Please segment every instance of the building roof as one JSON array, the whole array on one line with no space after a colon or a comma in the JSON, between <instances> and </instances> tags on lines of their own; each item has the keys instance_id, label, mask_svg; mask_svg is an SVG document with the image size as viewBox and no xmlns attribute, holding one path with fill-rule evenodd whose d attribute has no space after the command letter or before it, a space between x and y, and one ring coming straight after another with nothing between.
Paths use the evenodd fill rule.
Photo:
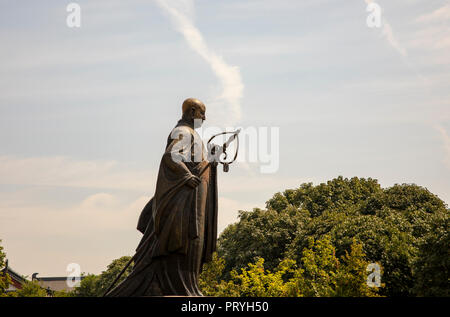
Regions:
<instances>
[{"instance_id":1,"label":"building roof","mask_svg":"<svg viewBox=\"0 0 450 317\"><path fill-rule=\"evenodd\" d=\"M48 290L57 291L66 290L64 291L69 291L73 290L74 287L70 286L68 282L68 279L75 279L75 281L81 281L83 278L83 276L79 277L37 277L38 273L33 273L32 278L32 280L34 280L38 281L41 286L42 287Z\"/></svg>"},{"instance_id":2,"label":"building roof","mask_svg":"<svg viewBox=\"0 0 450 317\"><path fill-rule=\"evenodd\" d=\"M26 278L12 269L8 264L8 260L6 260L6 265L1 271L2 274L6 274L5 273L9 275L11 279L11 283L6 291L14 291L22 288L22 284L26 281Z\"/></svg>"},{"instance_id":3,"label":"building roof","mask_svg":"<svg viewBox=\"0 0 450 317\"><path fill-rule=\"evenodd\" d=\"M7 259L5 268L2 269L1 272L4 273L6 272L13 280L21 283L25 281L26 279L26 278L12 269L8 264L8 260Z\"/></svg>"}]
</instances>

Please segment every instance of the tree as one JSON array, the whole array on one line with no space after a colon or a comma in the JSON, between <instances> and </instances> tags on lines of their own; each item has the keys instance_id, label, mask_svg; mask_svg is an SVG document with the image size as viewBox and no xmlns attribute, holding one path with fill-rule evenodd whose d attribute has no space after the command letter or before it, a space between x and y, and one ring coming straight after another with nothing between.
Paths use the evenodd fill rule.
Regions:
<instances>
[{"instance_id":1,"label":"tree","mask_svg":"<svg viewBox=\"0 0 450 317\"><path fill-rule=\"evenodd\" d=\"M108 265L107 270L102 272L99 277L98 282L98 296L102 296L106 291L128 262L131 258L131 256L122 256L121 258L113 260L111 264ZM133 267L133 262L130 265L118 281L116 285L124 280L132 271Z\"/></svg>"},{"instance_id":2,"label":"tree","mask_svg":"<svg viewBox=\"0 0 450 317\"><path fill-rule=\"evenodd\" d=\"M351 245L354 238L362 243L368 262L379 262L385 269L382 281L387 285L382 291L382 295L393 296L401 296L410 295L414 280L412 273L412 260L415 256L416 250L414 246L415 240L411 233L411 225L400 215L390 211L386 217L367 215L361 215L352 211L338 213L326 211L320 216L311 220L302 232L298 235L289 248L294 257L298 259L307 245L308 238L319 239L325 235L329 234L336 249L336 254L339 258L351 250Z\"/></svg>"},{"instance_id":3,"label":"tree","mask_svg":"<svg viewBox=\"0 0 450 317\"><path fill-rule=\"evenodd\" d=\"M350 253L346 251L344 256L342 256L341 261L342 265L339 266L339 269L336 275L336 287L334 295L340 297L369 297L378 296L379 292L379 289L375 289L367 284L367 270L369 262L365 260L365 254L363 250L363 245L353 238L353 242L350 248ZM386 284L381 283L380 286L382 290ZM383 270L380 271L380 276L383 276Z\"/></svg>"},{"instance_id":4,"label":"tree","mask_svg":"<svg viewBox=\"0 0 450 317\"><path fill-rule=\"evenodd\" d=\"M11 279L9 275L10 274L4 274L0 272L0 297L5 296L6 296L6 289L8 289L10 282L11 284ZM3 248L0 244L0 269L4 267L5 267L5 261L6 255L3 251ZM2 241L1 239L0 242Z\"/></svg>"},{"instance_id":5,"label":"tree","mask_svg":"<svg viewBox=\"0 0 450 317\"><path fill-rule=\"evenodd\" d=\"M106 291L128 262L132 258L129 256L124 256L114 260L108 265L107 270L98 275L89 274L81 280L80 285L73 290L73 295L79 297L98 297L103 296ZM127 269L115 285L119 284L122 281L131 273L133 266L132 262Z\"/></svg>"},{"instance_id":6,"label":"tree","mask_svg":"<svg viewBox=\"0 0 450 317\"><path fill-rule=\"evenodd\" d=\"M225 285L235 293L237 293L242 297L281 297L288 296L292 279L287 283L283 280L290 274L294 274L295 262L289 259L283 260L273 272L264 268L264 259L259 257L254 264L250 263L248 265L248 269L242 269L240 275L235 271L230 272L232 280Z\"/></svg>"},{"instance_id":7,"label":"tree","mask_svg":"<svg viewBox=\"0 0 450 317\"><path fill-rule=\"evenodd\" d=\"M417 258L414 264L414 271L416 280L415 287L416 294L420 296L450 296L450 259L449 252L450 240L449 229L450 225L448 212L437 212L432 218L427 232L422 238L419 243L419 250Z\"/></svg>"},{"instance_id":8,"label":"tree","mask_svg":"<svg viewBox=\"0 0 450 317\"><path fill-rule=\"evenodd\" d=\"M217 253L215 251L210 262L204 264L203 268L199 276L199 285L200 289L205 296L214 296L219 290L220 279L222 276L225 265L224 259L218 257Z\"/></svg>"},{"instance_id":9,"label":"tree","mask_svg":"<svg viewBox=\"0 0 450 317\"><path fill-rule=\"evenodd\" d=\"M281 262L273 273L264 268L264 258L258 258L255 263L249 263L247 267L242 269L240 274L233 270L230 275L230 279L226 280L220 280L224 266L224 260L218 257L215 253L211 262L204 265L200 278L199 285L203 294L207 296L234 297L269 297L296 296L296 294L290 296L290 283L285 283L285 278L289 275L294 275L295 263L293 260L287 259Z\"/></svg>"},{"instance_id":10,"label":"tree","mask_svg":"<svg viewBox=\"0 0 450 317\"><path fill-rule=\"evenodd\" d=\"M272 271L265 268L263 258L257 258L254 263L249 263L247 267L241 269L241 274L233 269L230 280L220 280L224 266L224 260L214 255L212 262L205 265L200 277L200 284L203 294L209 296L272 297L293 297L306 296L310 297L333 296L377 296L377 290L369 287L367 283L367 274L366 270L368 262L364 259L365 255L360 244L354 240L351 246L351 251L339 259L335 255L335 249L329 236L325 236L322 240L309 239L309 247L305 249L299 263L292 259L288 258L283 259L276 268Z\"/></svg>"},{"instance_id":11,"label":"tree","mask_svg":"<svg viewBox=\"0 0 450 317\"><path fill-rule=\"evenodd\" d=\"M53 291L52 293L52 297L73 297L75 296L73 292L74 291L70 291L62 290L60 291Z\"/></svg>"},{"instance_id":12,"label":"tree","mask_svg":"<svg viewBox=\"0 0 450 317\"><path fill-rule=\"evenodd\" d=\"M303 251L309 248L309 239L320 240L329 235L338 259L351 252L354 239L361 243L367 261L380 264L384 268L383 281L385 285L380 291L380 295L389 296L413 296L422 294L419 290L429 283L436 286L432 294L448 295L448 264L447 260L448 241L444 232L448 232L448 224L441 220L441 224L433 226L434 219L448 217L447 205L435 195L425 188L412 184L397 184L388 188L381 188L376 179L350 178L340 177L315 186L311 183L302 184L296 189L289 189L275 195L267 201L266 209L255 209L251 212L241 210L238 222L226 228L218 240L218 255L225 260L224 278L230 278L230 271L239 271L249 263L254 263L258 257L263 257L266 269L273 271L283 259L290 257L298 263L302 262ZM439 237L433 233L432 227L441 232Z\"/></svg>"},{"instance_id":13,"label":"tree","mask_svg":"<svg viewBox=\"0 0 450 317\"><path fill-rule=\"evenodd\" d=\"M267 209L273 209L279 211L286 209L289 205L300 209L304 209L308 211L312 217L320 216L326 210L344 209L347 207L361 204L369 197L382 191L381 187L375 179L368 178L368 179L354 177L350 180L339 175L339 177L322 184L315 186L311 183L302 183L298 189L287 189L283 194L279 193L275 194L273 198L266 202Z\"/></svg>"},{"instance_id":14,"label":"tree","mask_svg":"<svg viewBox=\"0 0 450 317\"><path fill-rule=\"evenodd\" d=\"M22 283L22 288L16 291L17 296L20 297L45 297L48 295L46 290L40 286L39 282L35 280L34 281L24 280L26 281Z\"/></svg>"},{"instance_id":15,"label":"tree","mask_svg":"<svg viewBox=\"0 0 450 317\"><path fill-rule=\"evenodd\" d=\"M99 276L93 274L89 274L86 276L84 276L80 283L72 292L73 292L73 296L80 297L94 297L102 295L98 289L99 285L98 280L99 282Z\"/></svg>"},{"instance_id":16,"label":"tree","mask_svg":"<svg viewBox=\"0 0 450 317\"><path fill-rule=\"evenodd\" d=\"M277 211L272 209L266 210L256 208L251 212L247 212L241 211L239 215L240 221L227 227L219 238L218 247L218 253L225 261L225 274L229 279L231 270L242 268L257 258L264 258L266 267L271 270L275 269L281 261L288 247L292 242L297 233L307 222L309 218L309 214L305 211L299 210L294 207L290 206L283 210Z\"/></svg>"},{"instance_id":17,"label":"tree","mask_svg":"<svg viewBox=\"0 0 450 317\"><path fill-rule=\"evenodd\" d=\"M354 239L350 247L350 252L346 252L342 257L337 258L334 246L329 235L325 235L324 237L315 241L311 236L308 240L309 246L303 251L301 259L301 265L302 269L301 274L297 274L296 283L296 287L304 296L313 297L368 297L377 296L378 290L367 286L367 274L366 270L369 262L365 260L365 254L363 250L363 246Z\"/></svg>"},{"instance_id":18,"label":"tree","mask_svg":"<svg viewBox=\"0 0 450 317\"><path fill-rule=\"evenodd\" d=\"M304 250L301 260L304 270L302 276L298 280L300 290L308 297L329 297L334 295L334 290L336 282L336 275L339 268L339 262L335 255L335 250L332 244L329 236L325 236L324 238L315 242L313 238L308 238L309 247Z\"/></svg>"}]
</instances>

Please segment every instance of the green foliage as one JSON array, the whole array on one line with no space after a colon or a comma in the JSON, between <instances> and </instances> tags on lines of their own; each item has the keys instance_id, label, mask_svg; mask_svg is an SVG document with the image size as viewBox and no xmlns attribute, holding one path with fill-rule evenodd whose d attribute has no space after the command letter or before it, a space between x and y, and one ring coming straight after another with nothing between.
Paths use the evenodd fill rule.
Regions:
<instances>
[{"instance_id":1,"label":"green foliage","mask_svg":"<svg viewBox=\"0 0 450 317\"><path fill-rule=\"evenodd\" d=\"M366 270L368 262L363 259L365 255L360 244L353 240L350 253L346 253L340 260L335 256L335 249L329 236L325 236L322 240L315 241L309 238L309 247L304 250L299 267L295 260L287 258L281 261L273 272L264 268L264 258L259 258L253 263L249 263L247 267L242 269L240 274L233 270L229 281L219 280L224 266L224 260L215 255L212 262L205 265L200 278L200 286L204 295L211 296L271 297L293 297L306 296L310 297L321 296L377 296L377 291L367 286L367 274Z\"/></svg>"},{"instance_id":2,"label":"green foliage","mask_svg":"<svg viewBox=\"0 0 450 317\"><path fill-rule=\"evenodd\" d=\"M227 227L219 238L219 250L220 255L225 261L225 276L229 279L231 270L242 268L259 257L265 259L265 265L271 270L275 269L281 261L284 253L293 240L297 233L306 222L309 217L307 213L300 211L293 207L287 207L286 210L276 211L271 209L267 210L256 209L252 212L240 212L240 221Z\"/></svg>"},{"instance_id":3,"label":"green foliage","mask_svg":"<svg viewBox=\"0 0 450 317\"><path fill-rule=\"evenodd\" d=\"M290 296L291 282L285 282L286 276L294 274L295 265L295 261L288 259L283 260L278 266L275 272L272 273L264 268L264 258L258 258L256 262L248 264L248 269L242 269L240 275L235 271L231 271L231 278L228 280L219 280L222 275L222 271L225 266L224 260L218 257L215 253L211 262L204 265L202 273L200 274L199 283L200 288L205 296L236 297L273 297Z\"/></svg>"},{"instance_id":4,"label":"green foliage","mask_svg":"<svg viewBox=\"0 0 450 317\"><path fill-rule=\"evenodd\" d=\"M431 213L435 212L439 210L445 209L445 203L435 195L430 192L425 188L412 184L407 184L399 185L397 184L385 190L382 199L383 204L389 208L400 211L421 210Z\"/></svg>"},{"instance_id":5,"label":"green foliage","mask_svg":"<svg viewBox=\"0 0 450 317\"><path fill-rule=\"evenodd\" d=\"M371 179L339 177L314 187L311 183L302 184L296 189L291 189L276 194L268 201L266 210L256 209L252 212L241 211L239 222L227 227L218 239L218 255L225 260L225 268L222 278L229 279L233 270L238 271L246 267L247 263L255 263L258 258L264 258L266 270L274 271L284 258L290 258L302 264L304 251L310 248L310 239L320 241L329 236L334 247L337 259L352 253L352 245L355 239L361 243L367 262L378 262L384 269L382 282L386 285L380 291L380 295L389 296L441 295L448 296L448 254L449 247L448 234L448 210L445 203L425 188L412 184L395 185L385 189L381 188L376 179ZM329 262L325 271L333 272L333 268ZM425 285L433 285L427 291ZM343 291L342 296L351 296ZM339 276L323 277L333 279Z\"/></svg>"},{"instance_id":6,"label":"green foliage","mask_svg":"<svg viewBox=\"0 0 450 317\"><path fill-rule=\"evenodd\" d=\"M202 291L203 295L208 296L213 296L218 292L220 281L221 276L222 276L225 265L225 261L217 256L217 253L214 253L211 262L205 263L199 277L199 286Z\"/></svg>"},{"instance_id":7,"label":"green foliage","mask_svg":"<svg viewBox=\"0 0 450 317\"><path fill-rule=\"evenodd\" d=\"M341 261L342 265L339 266L339 269L336 275L336 287L334 296L343 297L369 297L378 296L378 289L369 287L367 284L367 269L369 262L365 260L365 254L363 250L363 246L361 243L357 243L357 239L353 239L353 242L350 248L350 253L346 251L344 256L341 257ZM383 282L381 285L381 290L386 286ZM380 275L383 276L383 270L381 270Z\"/></svg>"},{"instance_id":8,"label":"green foliage","mask_svg":"<svg viewBox=\"0 0 450 317\"><path fill-rule=\"evenodd\" d=\"M46 297L47 295L47 291L43 288L40 286L39 282L35 280L33 281L25 280L25 281L22 285L22 289L17 290L16 293L18 297Z\"/></svg>"},{"instance_id":9,"label":"green foliage","mask_svg":"<svg viewBox=\"0 0 450 317\"><path fill-rule=\"evenodd\" d=\"M336 276L339 266L339 262L335 255L335 250L328 236L325 236L323 240L318 240L315 244L313 239L309 237L309 247L305 249L301 260L304 267L304 273L301 279L299 279L300 285L299 289L304 292L305 296L312 297L322 297L324 296L329 297L333 295L336 281Z\"/></svg>"},{"instance_id":10,"label":"green foliage","mask_svg":"<svg viewBox=\"0 0 450 317\"><path fill-rule=\"evenodd\" d=\"M107 270L98 275L89 274L81 280L80 285L74 289L73 296L82 297L101 297L106 291L128 262L132 258L129 256L123 256L123 257L113 260L111 264L108 265ZM130 265L115 285L117 285L125 279L131 272L133 267L133 262Z\"/></svg>"},{"instance_id":11,"label":"green foliage","mask_svg":"<svg viewBox=\"0 0 450 317\"><path fill-rule=\"evenodd\" d=\"M368 297L377 296L377 289L371 288L367 285L367 274L366 270L369 262L365 260L365 255L361 244L354 239L350 247L350 252L346 252L339 260L336 256L335 249L332 243L330 236L326 235L321 239L316 241L312 238L308 239L309 246L303 251L301 259L302 269L301 274L296 274L296 289L300 291L304 296L311 297L340 297L344 296L349 297Z\"/></svg>"},{"instance_id":12,"label":"green foliage","mask_svg":"<svg viewBox=\"0 0 450 317\"><path fill-rule=\"evenodd\" d=\"M11 284L11 279L9 275L7 274L0 273L0 297L7 296L6 293L6 289L8 289L10 282ZM6 255L3 251L3 248L0 244L0 269L4 268ZM0 241L1 243L1 239Z\"/></svg>"},{"instance_id":13,"label":"green foliage","mask_svg":"<svg viewBox=\"0 0 450 317\"><path fill-rule=\"evenodd\" d=\"M287 190L282 194L278 193L266 203L267 208L281 211L285 209L289 206L293 206L297 208L306 210L314 217L320 216L326 210L342 210L350 206L361 203L374 194L379 193L382 189L376 180L369 178L367 179L355 177L349 180L341 176L330 181L315 186L311 183L304 183L297 189L293 190L291 189Z\"/></svg>"},{"instance_id":14,"label":"green foliage","mask_svg":"<svg viewBox=\"0 0 450 317\"><path fill-rule=\"evenodd\" d=\"M305 230L298 235L290 247L290 253L298 258L304 248L310 236L317 240L326 234L330 234L333 244L336 248L336 254L340 257L350 250L352 242L354 238L363 243L365 254L369 262L379 262L386 270L382 280L387 284L383 291L383 295L399 296L408 294L413 285L412 268L412 261L416 252L414 245L415 239L410 233L412 229L409 223L397 213L389 213L384 217L357 214L351 212L347 213L339 213L327 212L313 219L305 226Z\"/></svg>"},{"instance_id":15,"label":"green foliage","mask_svg":"<svg viewBox=\"0 0 450 317\"><path fill-rule=\"evenodd\" d=\"M450 253L449 216L448 212L437 212L433 216L428 228L428 232L420 239L418 256L414 264L416 281L415 290L419 296L450 296Z\"/></svg>"},{"instance_id":16,"label":"green foliage","mask_svg":"<svg viewBox=\"0 0 450 317\"><path fill-rule=\"evenodd\" d=\"M234 292L240 294L237 296L246 297L277 297L288 296L290 287L290 283L285 283L283 279L286 275L293 272L294 261L288 260L281 261L274 273L264 269L264 258L258 258L255 264L249 263L248 266L248 270L242 269L241 274L239 274L235 271L231 272L232 280L227 284Z\"/></svg>"},{"instance_id":17,"label":"green foliage","mask_svg":"<svg viewBox=\"0 0 450 317\"><path fill-rule=\"evenodd\" d=\"M62 290L60 291L56 291L52 292L52 297L73 297L75 296L73 292L74 291L70 291Z\"/></svg>"},{"instance_id":18,"label":"green foliage","mask_svg":"<svg viewBox=\"0 0 450 317\"><path fill-rule=\"evenodd\" d=\"M122 270L132 257L129 256L122 256L121 258L113 260L111 264L108 265L107 270L101 273L98 279L98 296L102 296L104 292L105 292ZM132 271L133 263L132 263L117 282L116 286L123 281Z\"/></svg>"},{"instance_id":19,"label":"green foliage","mask_svg":"<svg viewBox=\"0 0 450 317\"><path fill-rule=\"evenodd\" d=\"M100 292L98 288L99 282L98 284L99 276L93 274L89 274L86 276L84 276L80 283L73 291L73 295L77 297L92 297L101 296Z\"/></svg>"}]
</instances>

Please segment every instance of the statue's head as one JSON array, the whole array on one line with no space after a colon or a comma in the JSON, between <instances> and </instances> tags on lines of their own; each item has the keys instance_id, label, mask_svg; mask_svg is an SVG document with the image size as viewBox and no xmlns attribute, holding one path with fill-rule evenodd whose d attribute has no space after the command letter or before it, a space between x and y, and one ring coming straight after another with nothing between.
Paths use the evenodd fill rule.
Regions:
<instances>
[{"instance_id":1,"label":"statue's head","mask_svg":"<svg viewBox=\"0 0 450 317\"><path fill-rule=\"evenodd\" d=\"M183 119L187 121L193 125L195 124L195 128L197 128L201 126L204 120L206 120L205 111L206 113L206 108L204 104L200 100L193 98L188 98L183 102L182 107L183 115Z\"/></svg>"}]
</instances>

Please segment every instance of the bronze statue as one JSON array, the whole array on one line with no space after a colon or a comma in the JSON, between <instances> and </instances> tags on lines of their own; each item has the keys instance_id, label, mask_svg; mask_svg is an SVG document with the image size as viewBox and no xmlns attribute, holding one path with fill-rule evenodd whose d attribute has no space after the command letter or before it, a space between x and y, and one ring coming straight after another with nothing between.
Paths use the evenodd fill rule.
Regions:
<instances>
[{"instance_id":1,"label":"bronze statue","mask_svg":"<svg viewBox=\"0 0 450 317\"><path fill-rule=\"evenodd\" d=\"M124 281L111 290L118 277L107 291L105 296L164 296L169 295L192 296L202 296L197 281L203 264L211 260L212 254L216 249L218 197L217 186L217 157L226 152L226 148L239 132L234 132L233 137L221 147L213 146L206 152L202 141L195 129L205 121L206 106L200 101L190 97L182 103L182 116L168 138L166 149L160 164L158 177L154 196L144 208L138 222L137 229L144 234L131 261L135 261L133 270ZM224 170L228 171L228 163L224 164Z\"/></svg>"}]
</instances>

